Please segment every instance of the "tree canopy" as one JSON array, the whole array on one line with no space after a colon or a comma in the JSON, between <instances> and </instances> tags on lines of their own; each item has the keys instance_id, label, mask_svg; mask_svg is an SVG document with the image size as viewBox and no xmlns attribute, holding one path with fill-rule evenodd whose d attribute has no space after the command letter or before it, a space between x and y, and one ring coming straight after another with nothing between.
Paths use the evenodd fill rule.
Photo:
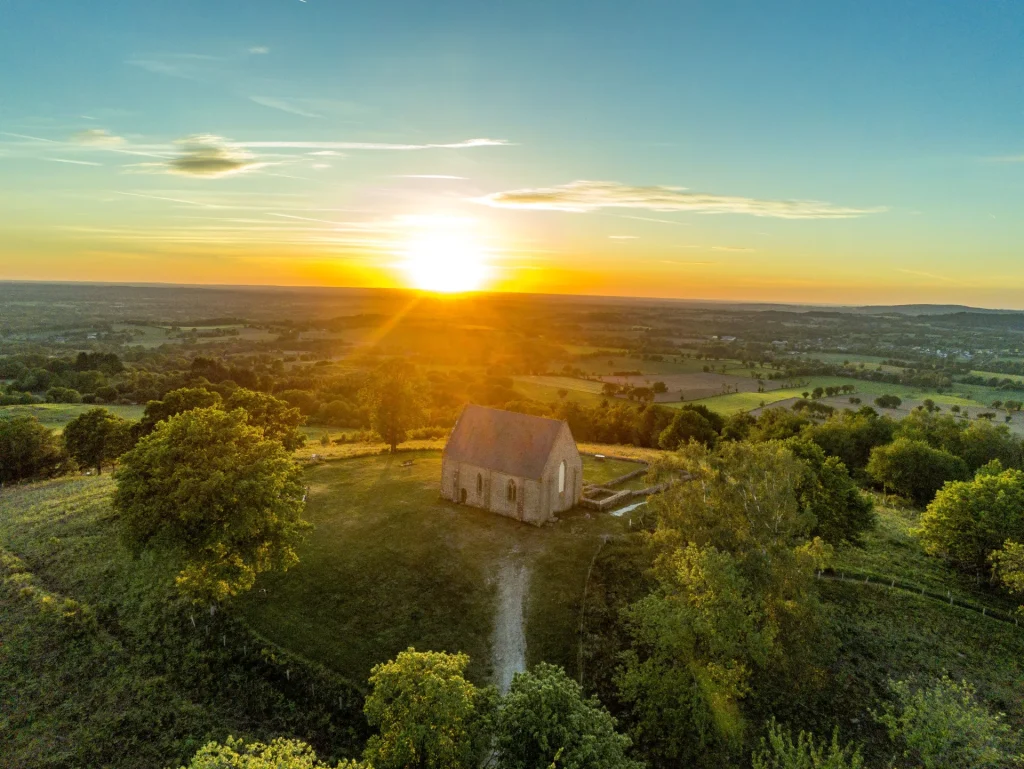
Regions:
<instances>
[{"instance_id":1,"label":"tree canopy","mask_svg":"<svg viewBox=\"0 0 1024 769\"><path fill-rule=\"evenodd\" d=\"M332 764L321 762L312 747L302 741L279 738L267 744L256 742L249 743L229 736L224 743L211 742L202 747L182 769L373 769L361 763L347 760Z\"/></svg>"},{"instance_id":2,"label":"tree canopy","mask_svg":"<svg viewBox=\"0 0 1024 769\"><path fill-rule=\"evenodd\" d=\"M222 600L251 588L258 573L272 569L286 569L298 562L294 544L309 525L300 519L304 493L300 470L279 442L265 438L261 430L246 423L242 411L226 412L216 408L202 408L183 412L163 421L122 458L114 500L126 541L134 548L168 547L181 551L185 564L176 581L181 591L196 599Z\"/></svg>"},{"instance_id":3,"label":"tree canopy","mask_svg":"<svg viewBox=\"0 0 1024 769\"><path fill-rule=\"evenodd\" d=\"M81 414L66 425L63 432L63 437L68 453L80 466L96 468L97 474L101 473L103 464L115 460L132 446L132 423L101 407L96 407Z\"/></svg>"},{"instance_id":4,"label":"tree canopy","mask_svg":"<svg viewBox=\"0 0 1024 769\"><path fill-rule=\"evenodd\" d=\"M415 368L410 364L403 362L390 362L377 369L361 392L360 396L369 413L372 426L394 453L398 444L405 440L408 429L417 426L422 414L421 397L421 384Z\"/></svg>"},{"instance_id":5,"label":"tree canopy","mask_svg":"<svg viewBox=\"0 0 1024 769\"><path fill-rule=\"evenodd\" d=\"M488 748L495 693L493 689L479 689L463 676L469 661L468 655L436 652L418 652L411 647L391 661L373 667L369 681L373 689L365 702L364 711L371 726L379 730L367 743L364 758L376 769L450 769L476 766Z\"/></svg>"},{"instance_id":6,"label":"tree canopy","mask_svg":"<svg viewBox=\"0 0 1024 769\"><path fill-rule=\"evenodd\" d=\"M616 721L596 698L586 698L580 685L568 677L562 668L541 662L531 670L515 676L509 691L503 698L496 725L495 747L499 769L535 769L554 765L562 769L641 769L642 764L627 757L626 752L630 745L629 738L616 732Z\"/></svg>"},{"instance_id":7,"label":"tree canopy","mask_svg":"<svg viewBox=\"0 0 1024 769\"><path fill-rule=\"evenodd\" d=\"M891 443L873 448L867 467L868 475L887 490L905 497L915 504L922 507L928 504L947 481L963 480L969 477L968 467L962 459L942 449L934 448L925 441L899 437Z\"/></svg>"},{"instance_id":8,"label":"tree canopy","mask_svg":"<svg viewBox=\"0 0 1024 769\"><path fill-rule=\"evenodd\" d=\"M33 479L44 478L59 474L64 471L68 459L59 441L52 431L41 424L35 416L0 417L0 458L0 483L10 483Z\"/></svg>"},{"instance_id":9,"label":"tree canopy","mask_svg":"<svg viewBox=\"0 0 1024 769\"><path fill-rule=\"evenodd\" d=\"M1004 470L996 472L979 472L973 480L949 483L938 492L921 517L919 533L925 548L929 553L946 557L959 567L981 573L989 567L991 553L1002 547L1006 540L1024 541L1024 472L1017 470ZM997 463L993 470L1001 470Z\"/></svg>"}]
</instances>

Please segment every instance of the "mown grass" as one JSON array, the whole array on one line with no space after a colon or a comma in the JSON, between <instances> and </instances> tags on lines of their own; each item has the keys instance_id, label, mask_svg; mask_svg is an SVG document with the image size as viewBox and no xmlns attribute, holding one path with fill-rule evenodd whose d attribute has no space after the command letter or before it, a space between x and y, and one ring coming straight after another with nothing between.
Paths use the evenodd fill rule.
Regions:
<instances>
[{"instance_id":1,"label":"mown grass","mask_svg":"<svg viewBox=\"0 0 1024 769\"><path fill-rule=\"evenodd\" d=\"M639 469L643 469L643 465L637 462L618 459L607 458L600 460L593 456L582 455L584 483L602 485L621 476Z\"/></svg>"},{"instance_id":2,"label":"mown grass","mask_svg":"<svg viewBox=\"0 0 1024 769\"><path fill-rule=\"evenodd\" d=\"M301 563L285 575L266 575L240 605L251 627L279 644L357 681L365 678L372 666L409 647L470 653L472 676L486 681L491 675L491 636L494 624L497 574L505 559L524 559L533 574L527 599L527 646L531 659L546 658L565 664L573 662L579 597L589 560L603 533L620 530L622 523L608 516L590 518L571 512L553 526L537 528L470 507L453 505L439 498L440 452L426 451L354 458L310 467L307 513L316 530L299 551ZM412 467L401 467L402 462L412 459Z\"/></svg>"}]
</instances>

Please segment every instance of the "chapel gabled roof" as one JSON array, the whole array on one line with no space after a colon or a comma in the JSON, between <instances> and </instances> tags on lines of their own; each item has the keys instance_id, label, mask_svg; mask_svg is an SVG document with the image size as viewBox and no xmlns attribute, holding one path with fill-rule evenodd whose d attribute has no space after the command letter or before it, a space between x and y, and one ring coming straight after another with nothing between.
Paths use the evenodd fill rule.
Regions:
<instances>
[{"instance_id":1,"label":"chapel gabled roof","mask_svg":"<svg viewBox=\"0 0 1024 769\"><path fill-rule=\"evenodd\" d=\"M469 404L463 410L445 447L445 455L451 459L514 476L537 480L541 479L544 468L560 431L565 423L558 420Z\"/></svg>"}]
</instances>

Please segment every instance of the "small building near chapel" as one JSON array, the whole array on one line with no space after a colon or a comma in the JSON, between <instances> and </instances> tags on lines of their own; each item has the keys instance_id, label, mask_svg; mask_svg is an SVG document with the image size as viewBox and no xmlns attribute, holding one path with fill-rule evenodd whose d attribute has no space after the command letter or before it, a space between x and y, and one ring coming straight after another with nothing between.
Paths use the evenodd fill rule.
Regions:
<instances>
[{"instance_id":1,"label":"small building near chapel","mask_svg":"<svg viewBox=\"0 0 1024 769\"><path fill-rule=\"evenodd\" d=\"M578 502L582 489L582 461L567 422L470 404L464 408L445 447L442 462L441 494L444 498L538 525L552 520L558 512L570 509Z\"/></svg>"}]
</instances>

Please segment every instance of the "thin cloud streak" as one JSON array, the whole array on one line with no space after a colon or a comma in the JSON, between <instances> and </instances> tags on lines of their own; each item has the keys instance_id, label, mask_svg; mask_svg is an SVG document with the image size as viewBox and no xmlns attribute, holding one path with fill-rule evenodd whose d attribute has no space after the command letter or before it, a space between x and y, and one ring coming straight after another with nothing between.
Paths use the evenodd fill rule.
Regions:
<instances>
[{"instance_id":1,"label":"thin cloud streak","mask_svg":"<svg viewBox=\"0 0 1024 769\"><path fill-rule=\"evenodd\" d=\"M248 149L298 149L321 150L362 150L407 151L434 149L462 149L498 146L512 146L511 142L501 139L475 138L453 143L409 144L362 142L329 142L307 141L269 141L239 142L235 146Z\"/></svg>"},{"instance_id":2,"label":"thin cloud streak","mask_svg":"<svg viewBox=\"0 0 1024 769\"><path fill-rule=\"evenodd\" d=\"M41 160L53 162L89 166L102 166L102 164L97 162L76 160L61 158L42 157Z\"/></svg>"},{"instance_id":3,"label":"thin cloud streak","mask_svg":"<svg viewBox=\"0 0 1024 769\"><path fill-rule=\"evenodd\" d=\"M788 219L833 219L856 218L869 214L884 212L884 208L865 209L842 207L818 201L788 200L782 201L686 192L685 188L664 186L636 187L610 181L595 181L579 180L561 186L545 188L524 189L493 193L474 200L479 203L498 208L586 213L606 208L637 208L662 212L675 211L711 214L737 214Z\"/></svg>"}]
</instances>

